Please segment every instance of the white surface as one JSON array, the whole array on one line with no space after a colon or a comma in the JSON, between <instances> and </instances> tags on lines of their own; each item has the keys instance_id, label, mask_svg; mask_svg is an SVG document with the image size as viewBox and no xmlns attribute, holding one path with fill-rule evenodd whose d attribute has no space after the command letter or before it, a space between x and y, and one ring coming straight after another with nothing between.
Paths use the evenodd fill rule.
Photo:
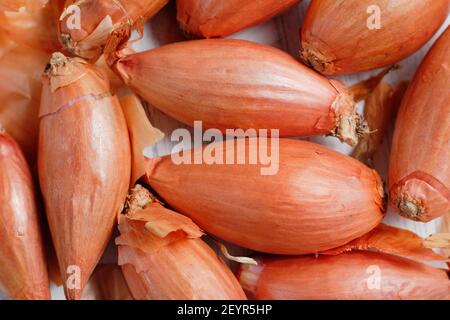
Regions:
<instances>
[{"instance_id":1,"label":"white surface","mask_svg":"<svg viewBox=\"0 0 450 320\"><path fill-rule=\"evenodd\" d=\"M232 38L246 39L274 46L284 50L298 59L299 46L298 31L302 23L309 1L303 0L300 4L278 17L266 23L246 30L232 36ZM146 25L145 37L133 47L138 51L154 48L177 39L177 26L172 8L167 8ZM146 150L146 156L162 156L170 153L173 145L168 138L173 130L184 126L163 114L155 108L150 107L150 117L153 125L159 128L166 134L166 138L155 146ZM418 52L400 63L401 69L390 73L387 78L393 85L401 80L410 80L414 74L417 67L434 41L450 22L448 18L446 23L427 45ZM435 232L438 221L434 221L427 224L413 222L402 218L390 210L386 217L386 222L393 225L409 229L425 237ZM337 139L332 138L318 137L310 140L324 144L332 148L348 154L352 149L341 144ZM337 77L348 85L367 78L377 72L376 71L341 77ZM386 142L381 150L385 160L378 169L381 173L385 175L388 151ZM62 288L52 287L52 295L54 299L65 299ZM111 246L105 256L109 260L114 259L115 248ZM169 41L165 35L169 31L171 36Z\"/></svg>"}]
</instances>

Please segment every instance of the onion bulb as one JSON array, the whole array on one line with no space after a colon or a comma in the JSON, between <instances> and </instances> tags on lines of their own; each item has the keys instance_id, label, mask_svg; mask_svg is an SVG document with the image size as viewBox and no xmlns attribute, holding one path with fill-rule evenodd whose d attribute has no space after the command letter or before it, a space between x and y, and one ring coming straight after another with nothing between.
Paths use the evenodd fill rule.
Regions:
<instances>
[{"instance_id":1,"label":"onion bulb","mask_svg":"<svg viewBox=\"0 0 450 320\"><path fill-rule=\"evenodd\" d=\"M327 74L346 74L370 70L396 63L412 54L419 49L436 33L447 17L449 8L449 0L422 0L418 1L404 0L347 0L343 1L329 0L312 0L307 12L301 31L301 53L304 60L318 71Z\"/></svg>"},{"instance_id":2,"label":"onion bulb","mask_svg":"<svg viewBox=\"0 0 450 320\"><path fill-rule=\"evenodd\" d=\"M182 30L186 33L193 36L205 38L224 37L230 35L248 27L264 22L279 14L299 2L299 0L265 0L261 1L249 0L177 0L177 19Z\"/></svg>"},{"instance_id":3,"label":"onion bulb","mask_svg":"<svg viewBox=\"0 0 450 320\"><path fill-rule=\"evenodd\" d=\"M383 218L384 207L382 182L378 174L353 158L332 151L320 145L298 140L251 138L217 142L204 147L186 151L170 156L148 160L147 179L149 184L172 208L189 217L205 231L232 243L261 252L294 255L320 252L343 245L365 234L377 226ZM239 163L235 159L248 159ZM263 156L266 152L270 159ZM259 158L253 158L260 152Z\"/></svg>"},{"instance_id":4,"label":"onion bulb","mask_svg":"<svg viewBox=\"0 0 450 320\"><path fill-rule=\"evenodd\" d=\"M97 68L78 58L68 58L60 53L54 53L43 78L43 89L40 112L39 154L38 159L40 184L44 198L47 215L63 279L66 286L66 294L69 299L80 299L85 285L101 256L110 238L118 214L125 199L129 185L131 170L131 155L129 138L125 119L118 98L111 95L108 81Z\"/></svg>"},{"instance_id":5,"label":"onion bulb","mask_svg":"<svg viewBox=\"0 0 450 320\"><path fill-rule=\"evenodd\" d=\"M43 240L33 181L29 167L17 143L0 126L0 201L1 205L0 216L0 286L11 299L21 299L45 300L50 299L49 282L46 266Z\"/></svg>"},{"instance_id":6,"label":"onion bulb","mask_svg":"<svg viewBox=\"0 0 450 320\"><path fill-rule=\"evenodd\" d=\"M450 170L449 166L450 152L450 92L447 87L450 81L450 72L449 68L450 60L450 28L447 29L430 51L422 63L407 91L401 105L396 124L390 160L389 185L391 203L401 215L413 220L426 222L443 215L450 213Z\"/></svg>"}]
</instances>

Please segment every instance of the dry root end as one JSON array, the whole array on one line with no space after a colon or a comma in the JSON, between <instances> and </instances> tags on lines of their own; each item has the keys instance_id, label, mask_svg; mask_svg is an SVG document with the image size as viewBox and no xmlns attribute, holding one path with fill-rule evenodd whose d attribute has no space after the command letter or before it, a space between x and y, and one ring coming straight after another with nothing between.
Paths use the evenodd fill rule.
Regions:
<instances>
[{"instance_id":1,"label":"dry root end","mask_svg":"<svg viewBox=\"0 0 450 320\"><path fill-rule=\"evenodd\" d=\"M339 120L337 125L336 130L335 136L339 138L343 142L348 144L352 146L356 146L358 142L360 137L364 135L369 134L369 128L367 122L363 119L361 115L356 114L352 115L343 115L339 117Z\"/></svg>"},{"instance_id":2,"label":"dry root end","mask_svg":"<svg viewBox=\"0 0 450 320\"><path fill-rule=\"evenodd\" d=\"M69 74L70 72L69 62L72 60L63 54L59 52L54 52L56 53L53 53L45 72L50 76L56 76Z\"/></svg>"},{"instance_id":3,"label":"dry root end","mask_svg":"<svg viewBox=\"0 0 450 320\"><path fill-rule=\"evenodd\" d=\"M123 211L123 214L132 216L131 215L138 210L142 210L148 205L156 201L156 198L145 188L141 185L137 184L129 193L126 200Z\"/></svg>"},{"instance_id":4,"label":"dry root end","mask_svg":"<svg viewBox=\"0 0 450 320\"><path fill-rule=\"evenodd\" d=\"M328 60L323 54L316 50L311 48L307 44L303 44L303 47L300 52L300 55L303 61L309 66L321 73L329 73L334 67L333 62Z\"/></svg>"},{"instance_id":5,"label":"dry root end","mask_svg":"<svg viewBox=\"0 0 450 320\"><path fill-rule=\"evenodd\" d=\"M362 116L357 113L355 109L355 104L352 98L346 93L340 93L333 104L332 108L335 110L336 116L336 126L330 134L338 138L343 142L348 144L351 146L356 146L360 137L370 133L369 126Z\"/></svg>"},{"instance_id":6,"label":"dry root end","mask_svg":"<svg viewBox=\"0 0 450 320\"><path fill-rule=\"evenodd\" d=\"M411 199L403 198L402 198L397 201L396 205L401 215L409 219L416 221L420 221L422 220L422 216L424 212L424 209L422 205L419 201Z\"/></svg>"}]
</instances>

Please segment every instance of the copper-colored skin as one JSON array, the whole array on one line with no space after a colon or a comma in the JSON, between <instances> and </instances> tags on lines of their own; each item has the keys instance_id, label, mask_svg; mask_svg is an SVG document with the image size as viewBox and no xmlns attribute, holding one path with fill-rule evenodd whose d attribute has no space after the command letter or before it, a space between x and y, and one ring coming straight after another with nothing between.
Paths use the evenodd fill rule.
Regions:
<instances>
[{"instance_id":1,"label":"copper-colored skin","mask_svg":"<svg viewBox=\"0 0 450 320\"><path fill-rule=\"evenodd\" d=\"M300 32L303 59L321 73L328 74L347 74L371 70L398 62L417 51L434 35L445 20L449 11L449 0L312 0ZM374 24L379 17L380 25Z\"/></svg>"},{"instance_id":2,"label":"copper-colored skin","mask_svg":"<svg viewBox=\"0 0 450 320\"><path fill-rule=\"evenodd\" d=\"M150 193L140 186L136 186L127 199L126 207L126 215L122 215L119 220L119 228L121 235L115 239L119 253L118 262L122 269L131 292L136 300L238 300L247 299L235 276L217 255L201 238L205 234L189 218L163 207L161 203L155 201Z\"/></svg>"},{"instance_id":3,"label":"copper-colored skin","mask_svg":"<svg viewBox=\"0 0 450 320\"><path fill-rule=\"evenodd\" d=\"M69 299L80 299L83 288L101 256L110 238L113 228L129 187L131 159L130 145L126 123L117 97L110 96L108 83L95 68L78 59L68 59L60 54L54 54L51 63L59 67L50 66L43 78L43 89L40 113L40 134L38 159L40 184L44 198L47 215L63 279L66 285L66 294ZM81 271L81 278L79 282L73 276L78 276Z\"/></svg>"},{"instance_id":4,"label":"copper-colored skin","mask_svg":"<svg viewBox=\"0 0 450 320\"><path fill-rule=\"evenodd\" d=\"M260 300L381 300L419 300L450 299L450 281L445 270L433 268L421 263L406 259L381 253L369 252L349 252L334 256L315 256L266 258L261 259L258 266L243 265L238 272L238 277L250 298Z\"/></svg>"},{"instance_id":5,"label":"copper-colored skin","mask_svg":"<svg viewBox=\"0 0 450 320\"><path fill-rule=\"evenodd\" d=\"M84 0L80 1L74 0L68 0L66 3L66 9L71 5L76 5L79 7L81 19L81 28L69 28L70 24L71 15L64 16L60 23L60 40L65 49L85 59L94 60L98 59L103 52L109 33L116 27L124 23L129 23L133 26L138 23L142 24L158 12L167 4L168 0ZM109 16L114 27L110 30L105 30L105 34L97 38L97 43L91 43L87 48L78 44L89 37L96 29L106 16Z\"/></svg>"},{"instance_id":6,"label":"copper-colored skin","mask_svg":"<svg viewBox=\"0 0 450 320\"><path fill-rule=\"evenodd\" d=\"M48 61L48 55L38 50L35 50L24 46L20 46L9 51L0 57L0 101L2 101L0 108L0 123L15 140L19 144L29 163L32 167L36 163L37 153L39 122L38 116L39 110L39 104L42 87L41 80L42 71Z\"/></svg>"},{"instance_id":7,"label":"copper-colored skin","mask_svg":"<svg viewBox=\"0 0 450 320\"><path fill-rule=\"evenodd\" d=\"M57 24L58 18L64 4L64 0L51 0L43 6L39 5L38 0L30 0L30 2L35 1L32 5L23 10L15 12L0 12L0 32L6 34L8 38L19 44L21 44L51 53L57 50L60 50L61 46L58 40Z\"/></svg>"},{"instance_id":8,"label":"copper-colored skin","mask_svg":"<svg viewBox=\"0 0 450 320\"><path fill-rule=\"evenodd\" d=\"M177 19L183 31L192 36L204 38L208 38L225 37L246 28L266 21L286 10L300 1L298 0L229 0L225 1L221 0L177 0Z\"/></svg>"},{"instance_id":9,"label":"copper-colored skin","mask_svg":"<svg viewBox=\"0 0 450 320\"><path fill-rule=\"evenodd\" d=\"M170 156L162 158L150 160L147 174L148 183L164 200L179 212L188 216L205 231L235 244L261 252L291 255L313 253L337 247L361 236L376 227L383 218L383 191L381 179L377 173L356 160L330 150L322 146L303 141L280 139L279 150L273 149L268 141L268 152L279 153L279 169L277 173L269 176L261 174L262 164L207 164L175 164ZM230 156L231 149L236 155L238 151L233 145L226 144L222 148L219 144L218 151ZM258 153L258 145L247 141L245 149L246 158L251 152ZM202 149L194 149L192 159L201 158Z\"/></svg>"},{"instance_id":10,"label":"copper-colored skin","mask_svg":"<svg viewBox=\"0 0 450 320\"><path fill-rule=\"evenodd\" d=\"M174 118L190 126L197 120L202 120L204 128L217 128L224 132L228 129L280 129L280 136L304 136L334 134L349 144L354 144L358 141L359 119L355 112L354 103L341 83L326 78L309 69L287 54L275 48L243 40L209 39L183 42L164 46L156 49L131 55L118 60L115 67L126 83L147 101ZM346 128L341 127L348 123L352 123Z\"/></svg>"},{"instance_id":11,"label":"copper-colored skin","mask_svg":"<svg viewBox=\"0 0 450 320\"><path fill-rule=\"evenodd\" d=\"M420 67L404 98L398 115L391 153L389 179L389 186L391 203L402 215L413 220L425 222L450 213L450 92L448 88L450 80L450 27L445 32L430 51Z\"/></svg>"},{"instance_id":12,"label":"copper-colored skin","mask_svg":"<svg viewBox=\"0 0 450 320\"><path fill-rule=\"evenodd\" d=\"M40 217L37 208L34 183L27 163L18 145L10 136L0 129L0 286L10 298L15 299L45 300L50 298L49 283L45 258L43 241L41 233Z\"/></svg>"},{"instance_id":13,"label":"copper-colored skin","mask_svg":"<svg viewBox=\"0 0 450 320\"><path fill-rule=\"evenodd\" d=\"M126 264L121 267L131 292L136 300L245 300L246 297L241 287L233 274L224 263L220 261L216 253L201 239L184 239L161 249L157 254L146 254L138 249L130 247L119 247L119 255L129 255L136 265L141 266L143 270L136 271L136 267L132 264Z\"/></svg>"}]
</instances>

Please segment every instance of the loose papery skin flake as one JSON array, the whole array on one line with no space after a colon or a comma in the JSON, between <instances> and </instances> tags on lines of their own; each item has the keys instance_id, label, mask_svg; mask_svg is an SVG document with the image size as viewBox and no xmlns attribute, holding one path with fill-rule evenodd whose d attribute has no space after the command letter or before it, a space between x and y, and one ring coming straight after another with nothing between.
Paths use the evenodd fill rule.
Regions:
<instances>
[{"instance_id":1,"label":"loose papery skin flake","mask_svg":"<svg viewBox=\"0 0 450 320\"><path fill-rule=\"evenodd\" d=\"M210 247L200 238L204 233L188 218L165 208L158 202L142 186L137 186L132 192L129 198L125 215L121 215L119 223L120 236L116 240L119 252L119 264L122 268L129 287L135 299L142 300L235 300L241 300L246 299L242 289L233 274Z\"/></svg>"}]
</instances>

